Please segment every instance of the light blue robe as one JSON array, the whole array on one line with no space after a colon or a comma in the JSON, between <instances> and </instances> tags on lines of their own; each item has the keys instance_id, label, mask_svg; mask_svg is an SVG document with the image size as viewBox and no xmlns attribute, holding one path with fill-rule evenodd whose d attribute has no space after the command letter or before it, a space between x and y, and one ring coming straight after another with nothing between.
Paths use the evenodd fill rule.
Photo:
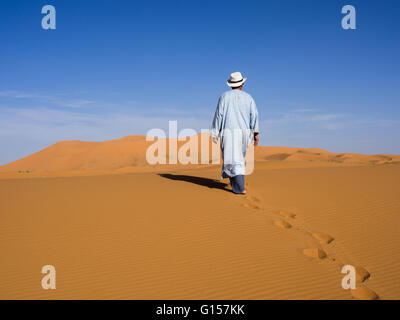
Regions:
<instances>
[{"instance_id":1,"label":"light blue robe","mask_svg":"<svg viewBox=\"0 0 400 320\"><path fill-rule=\"evenodd\" d=\"M221 147L223 162L221 177L226 178L245 174L245 155L249 144L253 141L254 133L259 132L258 113L255 102L249 94L240 90L236 89L225 92L220 97L211 128L210 133L215 142L221 136Z\"/></svg>"}]
</instances>

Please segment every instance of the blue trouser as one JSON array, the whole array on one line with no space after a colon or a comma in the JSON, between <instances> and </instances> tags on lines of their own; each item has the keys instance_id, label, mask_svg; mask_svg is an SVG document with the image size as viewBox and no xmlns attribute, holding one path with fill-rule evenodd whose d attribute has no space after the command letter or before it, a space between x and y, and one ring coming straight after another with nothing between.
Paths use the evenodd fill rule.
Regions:
<instances>
[{"instance_id":1,"label":"blue trouser","mask_svg":"<svg viewBox=\"0 0 400 320\"><path fill-rule=\"evenodd\" d=\"M243 193L243 192L245 189L244 179L244 175L236 175L238 176L231 177L229 178L232 189L233 192L237 194L239 193Z\"/></svg>"}]
</instances>

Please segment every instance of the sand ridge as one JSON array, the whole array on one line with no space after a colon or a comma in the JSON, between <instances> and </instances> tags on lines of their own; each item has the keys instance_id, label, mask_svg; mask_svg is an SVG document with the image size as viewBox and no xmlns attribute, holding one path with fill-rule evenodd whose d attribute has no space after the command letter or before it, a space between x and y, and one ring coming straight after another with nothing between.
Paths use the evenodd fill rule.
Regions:
<instances>
[{"instance_id":1,"label":"sand ridge","mask_svg":"<svg viewBox=\"0 0 400 320\"><path fill-rule=\"evenodd\" d=\"M166 165L148 165L146 158L146 151L155 141L146 141L146 136L128 136L124 138L101 142L69 141L61 141L22 159L0 166L0 173L13 173L23 175L48 172L80 172L84 174L91 172L135 172L153 170L164 170ZM400 156L384 155L367 155L344 153L337 154L316 148L266 147L260 146L255 149L255 160L271 166L313 166L317 165L328 166L367 165L387 165L400 164ZM189 138L195 138L199 146L199 151L195 152L195 156L198 160L199 165L189 165L195 168L205 167L201 162L201 145L205 145L204 150L208 150L206 157L210 166L212 159L212 143L208 133L204 133ZM170 139L160 139L165 141L167 147L165 156L168 161L170 155L169 148ZM187 168L187 165L183 165L179 164L168 165L169 169ZM185 141L177 140L177 151L188 141L189 137ZM171 153L175 154L172 149Z\"/></svg>"}]
</instances>

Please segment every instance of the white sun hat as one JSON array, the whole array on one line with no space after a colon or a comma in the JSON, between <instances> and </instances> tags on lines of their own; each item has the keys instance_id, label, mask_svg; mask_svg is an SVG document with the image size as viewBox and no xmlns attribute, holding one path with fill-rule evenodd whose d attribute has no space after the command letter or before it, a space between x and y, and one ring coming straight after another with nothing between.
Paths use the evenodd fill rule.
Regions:
<instances>
[{"instance_id":1,"label":"white sun hat","mask_svg":"<svg viewBox=\"0 0 400 320\"><path fill-rule=\"evenodd\" d=\"M232 74L231 72L230 78L227 82L227 85L231 87L240 87L247 79L248 78L243 78L242 74L239 72L233 72Z\"/></svg>"}]
</instances>

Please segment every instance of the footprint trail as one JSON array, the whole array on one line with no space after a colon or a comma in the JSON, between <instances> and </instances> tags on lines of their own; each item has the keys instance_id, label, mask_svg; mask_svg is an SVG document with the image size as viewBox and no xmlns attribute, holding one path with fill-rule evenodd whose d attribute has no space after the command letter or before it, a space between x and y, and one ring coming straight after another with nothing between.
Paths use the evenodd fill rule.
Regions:
<instances>
[{"instance_id":1,"label":"footprint trail","mask_svg":"<svg viewBox=\"0 0 400 320\"><path fill-rule=\"evenodd\" d=\"M342 263L334 257L329 256L325 249L325 248L329 249L330 245L336 239L332 236L323 232L313 232L303 225L297 219L297 213L292 210L280 210L277 212L272 209L263 208L261 199L255 195L255 193L252 189L252 195L246 195L242 205L244 208L255 210L272 218L272 223L277 227L281 229L292 230L287 232L301 232L307 236L316 243L316 247L302 248L302 254L308 258L317 261L321 261L338 264L338 269L341 270ZM356 284L362 284L355 289L350 290L352 298L363 300L374 300L379 299L379 295L371 289L366 287L365 283L371 276L368 270L360 266L355 266L356 276ZM249 190L248 183L246 183L246 189Z\"/></svg>"}]
</instances>

